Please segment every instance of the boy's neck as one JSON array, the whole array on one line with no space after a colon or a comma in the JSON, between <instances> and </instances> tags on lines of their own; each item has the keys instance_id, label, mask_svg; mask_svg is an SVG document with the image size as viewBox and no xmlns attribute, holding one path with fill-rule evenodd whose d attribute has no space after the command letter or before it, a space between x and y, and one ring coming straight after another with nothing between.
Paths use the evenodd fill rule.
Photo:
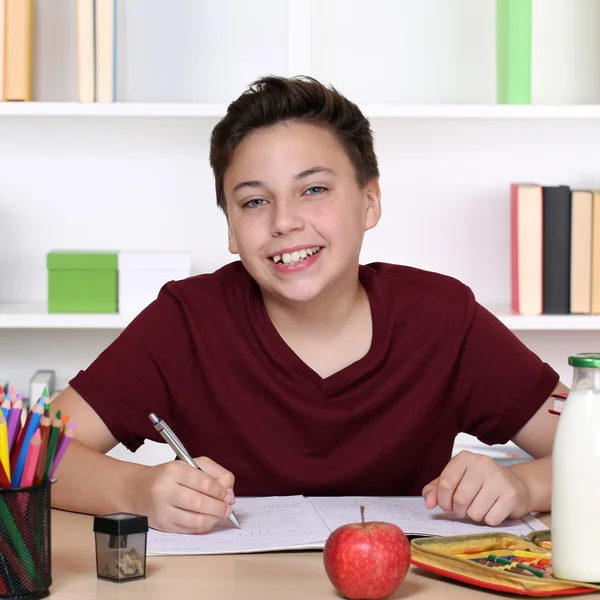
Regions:
<instances>
[{"instance_id":1,"label":"boy's neck","mask_svg":"<svg viewBox=\"0 0 600 600\"><path fill-rule=\"evenodd\" d=\"M297 331L300 327L304 331L318 336L327 335L341 330L348 326L349 321L356 311L368 298L366 292L358 279L357 274L353 274L349 282L341 283L309 302L288 303L282 302L277 298L264 296L264 301L267 312L276 329L281 332Z\"/></svg>"}]
</instances>

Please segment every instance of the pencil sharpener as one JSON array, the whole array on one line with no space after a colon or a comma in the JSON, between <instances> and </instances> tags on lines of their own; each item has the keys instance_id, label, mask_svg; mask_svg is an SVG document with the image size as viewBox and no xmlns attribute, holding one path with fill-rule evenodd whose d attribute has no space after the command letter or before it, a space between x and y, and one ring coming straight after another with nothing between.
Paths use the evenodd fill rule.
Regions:
<instances>
[{"instance_id":1,"label":"pencil sharpener","mask_svg":"<svg viewBox=\"0 0 600 600\"><path fill-rule=\"evenodd\" d=\"M115 582L123 582L146 578L146 561L148 522L147 517L128 513L115 513L99 516L95 516L94 521L97 573L98 578Z\"/></svg>"}]
</instances>

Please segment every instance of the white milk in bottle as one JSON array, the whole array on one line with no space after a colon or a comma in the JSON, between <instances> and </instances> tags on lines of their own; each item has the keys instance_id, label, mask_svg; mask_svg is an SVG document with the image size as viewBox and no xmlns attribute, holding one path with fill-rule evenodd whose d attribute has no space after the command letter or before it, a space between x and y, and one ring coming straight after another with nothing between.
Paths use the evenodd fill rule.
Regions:
<instances>
[{"instance_id":1,"label":"white milk in bottle","mask_svg":"<svg viewBox=\"0 0 600 600\"><path fill-rule=\"evenodd\" d=\"M558 420L558 425L553 447L551 536L552 540L552 565L555 576L559 578L587 582L600 582L600 554L597 547L600 536L600 353L585 353L569 356L569 363L574 369L572 387Z\"/></svg>"}]
</instances>

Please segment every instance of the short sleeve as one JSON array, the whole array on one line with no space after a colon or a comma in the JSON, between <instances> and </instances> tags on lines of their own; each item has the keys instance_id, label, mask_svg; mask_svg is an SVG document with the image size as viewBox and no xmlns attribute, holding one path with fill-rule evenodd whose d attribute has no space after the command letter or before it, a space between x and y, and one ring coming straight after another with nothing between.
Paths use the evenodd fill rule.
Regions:
<instances>
[{"instance_id":1,"label":"short sleeve","mask_svg":"<svg viewBox=\"0 0 600 600\"><path fill-rule=\"evenodd\" d=\"M555 371L522 343L513 332L476 301L471 291L468 287L468 298L463 341L455 367L451 397L461 432L476 436L482 442L490 445L506 443L526 424L556 387L559 377Z\"/></svg>"},{"instance_id":2,"label":"short sleeve","mask_svg":"<svg viewBox=\"0 0 600 600\"><path fill-rule=\"evenodd\" d=\"M183 310L176 299L170 292L168 283L161 290L156 300L140 313L110 345L94 360L88 368L79 372L69 383L96 412L107 426L115 438L133 452L147 439L163 441L153 428L149 418L151 411L172 424L175 411L174 406L186 405L190 394L189 385L193 354L191 339Z\"/></svg>"}]
</instances>

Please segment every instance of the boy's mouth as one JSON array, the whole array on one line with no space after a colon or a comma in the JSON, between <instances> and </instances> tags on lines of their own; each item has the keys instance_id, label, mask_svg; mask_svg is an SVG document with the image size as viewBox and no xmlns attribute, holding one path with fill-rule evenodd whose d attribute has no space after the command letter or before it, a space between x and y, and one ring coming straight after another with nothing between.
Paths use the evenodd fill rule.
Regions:
<instances>
[{"instance_id":1,"label":"boy's mouth","mask_svg":"<svg viewBox=\"0 0 600 600\"><path fill-rule=\"evenodd\" d=\"M275 264L282 264L288 266L293 266L318 253L322 247L316 245L315 247L305 248L288 253L278 254L271 257L271 258Z\"/></svg>"}]
</instances>

